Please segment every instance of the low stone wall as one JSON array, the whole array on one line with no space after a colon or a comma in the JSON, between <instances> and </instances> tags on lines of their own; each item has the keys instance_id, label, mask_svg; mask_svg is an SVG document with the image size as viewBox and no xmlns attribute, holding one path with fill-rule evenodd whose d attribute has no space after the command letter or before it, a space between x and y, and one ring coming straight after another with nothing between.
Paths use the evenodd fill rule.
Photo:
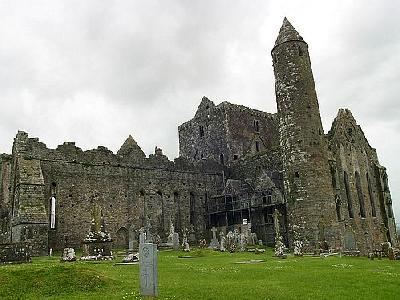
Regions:
<instances>
[{"instance_id":1,"label":"low stone wall","mask_svg":"<svg viewBox=\"0 0 400 300\"><path fill-rule=\"evenodd\" d=\"M30 262L31 260L31 247L29 244L25 243L10 243L6 244L0 244L0 264L5 263L21 263Z\"/></svg>"}]
</instances>

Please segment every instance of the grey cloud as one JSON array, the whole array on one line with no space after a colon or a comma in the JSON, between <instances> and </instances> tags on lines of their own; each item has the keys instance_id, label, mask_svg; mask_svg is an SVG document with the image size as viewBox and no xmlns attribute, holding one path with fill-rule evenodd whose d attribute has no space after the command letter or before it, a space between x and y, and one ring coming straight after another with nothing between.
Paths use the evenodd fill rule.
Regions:
<instances>
[{"instance_id":1,"label":"grey cloud","mask_svg":"<svg viewBox=\"0 0 400 300\"><path fill-rule=\"evenodd\" d=\"M13 137L18 129L24 129L53 147L66 140L75 141L83 148L92 148L102 144L116 152L128 134L132 134L148 155L157 144L171 158L178 155L177 126L192 117L202 96L206 95L218 103L225 100L272 112L276 110L270 52L284 16L287 15L309 44L325 130L328 130L339 107L350 107L354 115L363 128L372 146L377 148L383 164L387 166L391 181L396 213L400 217L400 202L396 198L399 194L400 166L397 162L399 120L399 96L400 34L397 24L400 7L395 1L375 1L367 2L317 1L203 1L1 1L0 6L0 66L0 97L2 105L0 111L0 152L10 152ZM390 137L385 140L381 137L390 133Z\"/></svg>"}]
</instances>

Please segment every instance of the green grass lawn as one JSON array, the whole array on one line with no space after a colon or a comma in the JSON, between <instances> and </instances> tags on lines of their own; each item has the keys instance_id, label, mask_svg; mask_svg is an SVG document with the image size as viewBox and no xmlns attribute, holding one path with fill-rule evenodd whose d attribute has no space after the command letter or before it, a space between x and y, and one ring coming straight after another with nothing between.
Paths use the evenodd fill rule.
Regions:
<instances>
[{"instance_id":1,"label":"green grass lawn","mask_svg":"<svg viewBox=\"0 0 400 300\"><path fill-rule=\"evenodd\" d=\"M304 257L300 258L291 256L283 260L273 257L272 250L268 249L267 254L241 253L223 253L206 250L196 250L191 252L196 258L178 258L185 253L174 251L159 251L159 299L166 299L369 299L400 299L400 261L390 261L386 259L370 261L366 258L334 257L321 258L317 257ZM113 265L122 259L122 256L111 262L88 262L60 263L57 257L34 258L32 263L16 265L0 265L0 299L144 299L139 295L138 265ZM260 258L266 262L256 264L236 264L236 262Z\"/></svg>"}]
</instances>

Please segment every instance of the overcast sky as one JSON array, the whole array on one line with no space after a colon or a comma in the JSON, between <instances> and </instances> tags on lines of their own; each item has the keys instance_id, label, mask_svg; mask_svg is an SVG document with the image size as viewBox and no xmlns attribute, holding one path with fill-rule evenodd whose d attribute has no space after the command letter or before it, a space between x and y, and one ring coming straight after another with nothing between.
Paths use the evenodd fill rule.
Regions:
<instances>
[{"instance_id":1,"label":"overcast sky","mask_svg":"<svg viewBox=\"0 0 400 300\"><path fill-rule=\"evenodd\" d=\"M37 1L0 0L0 152L10 153L13 139L18 129L26 131L52 148L66 141L74 141L84 150L103 145L116 152L130 133L148 156L157 144L171 160L178 155L177 126L193 116L202 96L206 96L217 103L228 101L270 112L276 112L273 71L270 53L285 15L308 42L324 128L327 133L339 108L346 107L351 109L355 118L362 127L371 145L377 149L381 164L387 166L396 216L400 219L400 103L400 27L399 23L400 5L398 1L254 1L148 1Z\"/></svg>"}]
</instances>

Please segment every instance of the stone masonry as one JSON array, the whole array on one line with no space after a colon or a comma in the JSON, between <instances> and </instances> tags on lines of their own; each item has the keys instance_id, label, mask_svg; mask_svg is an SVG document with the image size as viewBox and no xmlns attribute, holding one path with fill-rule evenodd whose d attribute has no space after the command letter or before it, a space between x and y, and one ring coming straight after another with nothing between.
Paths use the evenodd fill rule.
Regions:
<instances>
[{"instance_id":1,"label":"stone masonry","mask_svg":"<svg viewBox=\"0 0 400 300\"><path fill-rule=\"evenodd\" d=\"M146 228L146 232L166 243L171 223L179 235L190 232L191 245L205 238L210 241L212 227L222 234L245 231L243 224L250 223L252 230L263 243L272 246L278 239L290 249L295 245L302 245L302 252L316 252L322 249L357 251L366 254L380 247L383 242L398 243L386 168L380 165L375 149L370 146L361 128L347 109L340 109L328 134L324 133L307 44L285 17L271 53L275 77L277 113L269 113L226 102L217 104L203 96L194 118L178 126L180 156L171 162L156 146L155 152L147 157L132 136L128 137L116 154L101 145L96 149L84 151L71 142L66 142L55 149L50 149L36 138L29 137L27 133L19 131L14 140L12 154L0 154L0 245L8 251L18 244L33 250L32 255L45 255L50 249L80 248L91 225L91 210L95 206L100 208L114 248L137 244L139 232Z\"/></svg>"}]
</instances>

